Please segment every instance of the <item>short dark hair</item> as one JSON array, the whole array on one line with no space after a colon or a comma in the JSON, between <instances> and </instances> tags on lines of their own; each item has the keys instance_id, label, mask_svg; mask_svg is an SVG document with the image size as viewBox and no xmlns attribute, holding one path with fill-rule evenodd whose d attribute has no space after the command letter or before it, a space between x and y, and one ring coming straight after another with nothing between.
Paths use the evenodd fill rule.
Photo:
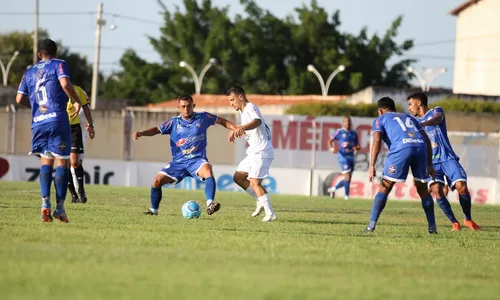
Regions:
<instances>
[{"instance_id":1,"label":"short dark hair","mask_svg":"<svg viewBox=\"0 0 500 300\"><path fill-rule=\"evenodd\" d=\"M391 111L396 111L396 108L395 103L393 99L389 97L384 97L377 101L377 107L380 109L385 109Z\"/></svg>"},{"instance_id":2,"label":"short dark hair","mask_svg":"<svg viewBox=\"0 0 500 300\"><path fill-rule=\"evenodd\" d=\"M57 46L55 42L53 40L49 39L45 39L39 42L38 52L43 54L44 55L50 56L52 57L56 56L57 52Z\"/></svg>"},{"instance_id":3,"label":"short dark hair","mask_svg":"<svg viewBox=\"0 0 500 300\"><path fill-rule=\"evenodd\" d=\"M245 92L243 88L240 86L234 85L236 86L232 86L226 93L227 97L228 96L232 93L234 93L236 95L241 95L245 96Z\"/></svg>"},{"instance_id":4,"label":"short dark hair","mask_svg":"<svg viewBox=\"0 0 500 300\"><path fill-rule=\"evenodd\" d=\"M428 104L428 98L425 93L421 92L415 92L407 97L407 100L414 99L420 100L422 104L422 105L427 106Z\"/></svg>"},{"instance_id":5,"label":"short dark hair","mask_svg":"<svg viewBox=\"0 0 500 300\"><path fill-rule=\"evenodd\" d=\"M183 101L187 101L195 103L194 102L194 101L191 95L189 95L185 94L187 95L182 95L178 97L178 102Z\"/></svg>"}]
</instances>

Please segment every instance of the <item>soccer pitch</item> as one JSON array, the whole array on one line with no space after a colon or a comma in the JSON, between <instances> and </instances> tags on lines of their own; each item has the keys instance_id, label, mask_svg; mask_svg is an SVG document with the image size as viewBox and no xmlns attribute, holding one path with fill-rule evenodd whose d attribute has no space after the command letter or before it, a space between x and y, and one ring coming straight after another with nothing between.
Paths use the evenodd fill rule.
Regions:
<instances>
[{"instance_id":1,"label":"soccer pitch","mask_svg":"<svg viewBox=\"0 0 500 300\"><path fill-rule=\"evenodd\" d=\"M141 213L149 207L149 189L100 186L87 186L88 204L66 203L70 224L41 223L39 216L40 199L38 183L0 182L0 204L2 215L0 222L0 289L3 299L44 299L64 297L70 299L496 299L500 293L500 207L473 205L473 217L484 230L475 233L465 227L461 232L450 232L451 226L436 204L435 208L439 234L429 236L423 211L419 202L403 202L389 201L374 234L361 233L367 224L371 208L371 201L294 196L272 195L272 201L279 218L278 222L262 223L261 217L251 218L256 203L245 193L217 193L217 199L222 205L221 210L210 217L203 211L201 219L185 220L181 214L181 205L188 200L195 200L205 208L204 193L181 190L164 190L159 216L146 216ZM459 205L452 205L457 217L462 215Z\"/></svg>"}]
</instances>

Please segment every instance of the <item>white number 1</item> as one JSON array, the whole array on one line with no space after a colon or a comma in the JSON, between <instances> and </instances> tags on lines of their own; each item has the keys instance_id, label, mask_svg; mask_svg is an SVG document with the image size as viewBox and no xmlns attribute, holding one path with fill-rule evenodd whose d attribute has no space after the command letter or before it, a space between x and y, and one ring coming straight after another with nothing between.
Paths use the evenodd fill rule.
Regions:
<instances>
[{"instance_id":1,"label":"white number 1","mask_svg":"<svg viewBox=\"0 0 500 300\"><path fill-rule=\"evenodd\" d=\"M412 118L407 117L404 124L400 117L394 117L393 119L397 121L403 131L406 132L407 130L407 128L414 128L414 125L411 119Z\"/></svg>"}]
</instances>

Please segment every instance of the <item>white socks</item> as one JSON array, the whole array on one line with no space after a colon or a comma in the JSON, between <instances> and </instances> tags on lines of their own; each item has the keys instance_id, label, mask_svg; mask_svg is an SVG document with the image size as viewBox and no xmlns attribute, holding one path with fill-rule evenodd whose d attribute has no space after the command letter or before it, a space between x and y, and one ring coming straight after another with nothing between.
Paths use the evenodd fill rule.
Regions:
<instances>
[{"instance_id":1,"label":"white socks","mask_svg":"<svg viewBox=\"0 0 500 300\"><path fill-rule=\"evenodd\" d=\"M258 206L260 203L260 201L259 201L257 196L255 192L252 188L252 187L249 186L246 190L246 192L256 200Z\"/></svg>"},{"instance_id":2,"label":"white socks","mask_svg":"<svg viewBox=\"0 0 500 300\"><path fill-rule=\"evenodd\" d=\"M264 208L266 216L267 215L275 215L275 212L273 211L271 203L268 194L266 194L258 198L258 201L261 203Z\"/></svg>"}]
</instances>

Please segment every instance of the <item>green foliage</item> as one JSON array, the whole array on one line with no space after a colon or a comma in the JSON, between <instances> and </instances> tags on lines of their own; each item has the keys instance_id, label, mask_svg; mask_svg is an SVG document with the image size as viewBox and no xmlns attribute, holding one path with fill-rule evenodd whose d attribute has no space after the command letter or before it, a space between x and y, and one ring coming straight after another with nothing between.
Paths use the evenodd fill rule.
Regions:
<instances>
[{"instance_id":1,"label":"green foliage","mask_svg":"<svg viewBox=\"0 0 500 300\"><path fill-rule=\"evenodd\" d=\"M228 15L228 7L215 7L210 0L183 0L183 7L170 10L159 0L165 24L160 28L161 33L158 38L150 37L151 43L162 59L162 64L151 64L153 68L145 67L146 62L140 58L130 61L128 65L120 64L123 70L117 73L118 77L127 79L106 85L106 95L136 99L141 103L148 101L156 102L174 98L181 93L194 93L194 85L189 71L179 66L179 61L186 61L198 74L211 58L216 58L219 63L207 71L202 83L202 93L221 94L232 84L241 84L249 93L272 94L321 94L320 86L315 75L307 71L307 66L312 63L325 78L341 64L346 65L346 70L335 77L329 90L330 94L348 94L373 84L401 87L407 86L409 75L405 70L412 61L394 59L412 47L413 41L404 41L400 44L396 43L397 32L403 20L398 16L384 35L369 35L366 28L356 35L341 31L340 13L329 14L314 0L295 9L294 14L280 19L251 0L239 0L246 13L231 19ZM148 69L146 77L161 79L161 82L149 83L137 77L143 75L144 68ZM395 60L394 66L387 66L388 59ZM131 86L143 91L139 93L130 90ZM114 90L108 92L108 86Z\"/></svg>"},{"instance_id":2,"label":"green foliage","mask_svg":"<svg viewBox=\"0 0 500 300\"><path fill-rule=\"evenodd\" d=\"M316 103L300 104L292 105L288 110L287 108L286 114L296 115L319 116L340 116L349 115L355 117L378 117L377 104L366 104L362 103L358 104L348 104L344 102L340 102L332 103L325 102L323 103ZM404 111L400 105L396 105L397 111Z\"/></svg>"},{"instance_id":3,"label":"green foliage","mask_svg":"<svg viewBox=\"0 0 500 300\"><path fill-rule=\"evenodd\" d=\"M472 100L465 100L453 97L451 98L446 98L438 101L429 106L433 107L438 106L442 107L445 111L454 112L466 112L489 113L500 114L500 103L491 101L485 101L480 99Z\"/></svg>"},{"instance_id":4,"label":"green foliage","mask_svg":"<svg viewBox=\"0 0 500 300\"><path fill-rule=\"evenodd\" d=\"M19 51L19 54L13 62L8 75L8 85L18 85L27 67L32 65L33 59L33 41L31 32L23 32L15 31L0 35L0 58L5 66L12 57L15 51ZM73 83L78 85L90 92L92 73L92 66L87 62L86 58L77 53L72 52L60 42L56 41L58 45L58 57L67 61L71 79ZM43 29L39 31L39 40L50 38L48 32Z\"/></svg>"}]
</instances>

